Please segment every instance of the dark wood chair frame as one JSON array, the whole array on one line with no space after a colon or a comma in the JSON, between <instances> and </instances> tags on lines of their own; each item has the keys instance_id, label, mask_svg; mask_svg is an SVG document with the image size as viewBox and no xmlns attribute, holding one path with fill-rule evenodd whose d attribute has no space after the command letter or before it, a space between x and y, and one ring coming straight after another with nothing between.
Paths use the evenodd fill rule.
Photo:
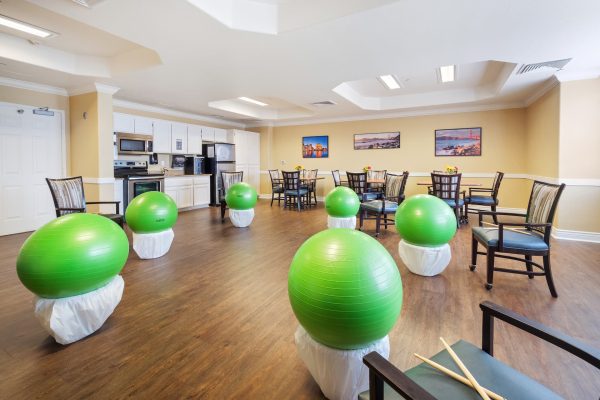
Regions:
<instances>
[{"instance_id":1,"label":"dark wood chair frame","mask_svg":"<svg viewBox=\"0 0 600 400\"><path fill-rule=\"evenodd\" d=\"M46 178L46 181L51 193L53 201L55 207L56 217L59 217L66 214L61 213L64 211L67 211L84 213L87 211L86 207L78 208L69 208L59 207L58 203L58 199L56 198L56 194L51 186L51 182L56 181L60 181L79 180L81 188L82 200L84 205L90 205L115 204L115 215L121 216L118 218L109 218L118 224L122 229L124 225L124 220L123 215L120 214L120 201L86 201L82 176L76 176L78 177L73 177L61 179L56 179ZM103 214L99 214L99 215L107 216Z\"/></svg>"},{"instance_id":2,"label":"dark wood chair frame","mask_svg":"<svg viewBox=\"0 0 600 400\"><path fill-rule=\"evenodd\" d=\"M282 171L283 178L284 184L284 208L291 207L296 202L297 210L300 211L304 208L303 198L306 197L299 192L303 189L300 182L300 171ZM287 202L289 197L295 197L294 203ZM288 194L288 190L297 192L295 194Z\"/></svg>"},{"instance_id":3,"label":"dark wood chair frame","mask_svg":"<svg viewBox=\"0 0 600 400\"><path fill-rule=\"evenodd\" d=\"M385 183L367 183L367 192L376 193L382 193L385 189ZM371 170L367 172L367 182L369 179L369 176L375 174L379 175L382 174L384 182L385 182L385 178L387 175L387 170Z\"/></svg>"},{"instance_id":4,"label":"dark wood chair frame","mask_svg":"<svg viewBox=\"0 0 600 400\"><path fill-rule=\"evenodd\" d=\"M496 247L489 247L486 243L480 242L487 250L487 252L478 252L478 246L479 242L473 233L472 238L472 245L470 270L475 272L477 255L485 255L487 262L487 280L485 286L487 290L491 290L493 286L493 275L495 271L526 275L531 279L537 276L545 276L550 292L553 297L558 297L551 272L550 253L550 239L552 228L552 223L560 197L566 184L556 185L534 180L534 186L537 183L559 188L550 210L546 223L532 224L534 223L498 223L498 243ZM503 244L504 232L504 227L511 228L523 228L529 231L543 231L543 241L549 246L547 250L528 251L524 250L513 250L504 248ZM483 227L483 217L487 215L492 216L510 216L527 218L532 206L533 194L533 188L532 190L526 214L516 213L484 211L479 211L479 226ZM526 263L526 271L495 267L495 257L508 259ZM532 256L541 256L543 259L543 265L533 261ZM505 254L496 254L499 253L519 254L524 256L524 259L519 258ZM542 271L540 272L533 272L533 266Z\"/></svg>"},{"instance_id":5,"label":"dark wood chair frame","mask_svg":"<svg viewBox=\"0 0 600 400\"><path fill-rule=\"evenodd\" d=\"M495 204L490 206L491 211L495 213L498 203L498 198L497 198L501 182L505 173L497 171L493 184L492 188L469 188L469 196L465 200L465 216L468 216L469 213L477 213L481 210L475 210L469 211L469 203L468 199L472 197L476 193L485 193L489 195L493 199ZM497 216L493 214L493 220L496 225L498 223Z\"/></svg>"},{"instance_id":6,"label":"dark wood chair frame","mask_svg":"<svg viewBox=\"0 0 600 400\"><path fill-rule=\"evenodd\" d=\"M268 170L270 176L272 188L272 192L271 207L272 207L274 200L277 199L278 201L278 207L279 205L280 207L282 198L283 192L281 192L275 193L275 188L279 187L283 188L283 179L279 178L280 174L279 169L274 169L276 170ZM274 177L275 172L277 177ZM277 198L274 196L277 195Z\"/></svg>"},{"instance_id":7,"label":"dark wood chair frame","mask_svg":"<svg viewBox=\"0 0 600 400\"><path fill-rule=\"evenodd\" d=\"M226 194L225 185L225 181L223 178L223 174L234 175L239 175L239 182L243 182L243 171L230 172L226 171L222 171L219 178L221 179L221 187L219 195L220 202L220 206L221 222L224 222L226 210L228 209L226 202L224 198Z\"/></svg>"},{"instance_id":8,"label":"dark wood chair frame","mask_svg":"<svg viewBox=\"0 0 600 400\"><path fill-rule=\"evenodd\" d=\"M494 324L495 318L533 335L570 353L600 370L600 351L578 340L546 326L536 321L527 318L506 308L489 301L485 301L479 304L483 313L482 332L482 350L493 357L494 341ZM369 387L371 400L383 400L384 382L408 400L437 400L432 395L375 351L364 356L363 361L369 369ZM457 386L462 384L456 382Z\"/></svg>"},{"instance_id":9,"label":"dark wood chair frame","mask_svg":"<svg viewBox=\"0 0 600 400\"><path fill-rule=\"evenodd\" d=\"M332 170L332 174L335 188L336 187L341 186L348 186L348 181L341 180L340 170Z\"/></svg>"},{"instance_id":10,"label":"dark wood chair frame","mask_svg":"<svg viewBox=\"0 0 600 400\"><path fill-rule=\"evenodd\" d=\"M359 221L359 230L362 230L364 220L376 220L376 232L375 236L379 236L380 232L380 228L383 223L385 231L389 225L395 225L395 218L393 217L390 219L388 214L384 212L385 208L385 202L395 202L399 205L405 198L404 193L409 174L409 171L405 171L400 175L390 174L386 173L386 182L387 180L387 176L405 176L399 190L397 196L389 197L385 197L385 184L382 193L378 196L378 200L382 200L382 211L369 217L369 212L361 207Z\"/></svg>"},{"instance_id":11,"label":"dark wood chair frame","mask_svg":"<svg viewBox=\"0 0 600 400\"><path fill-rule=\"evenodd\" d=\"M362 172L358 173L346 172L346 175L348 179L348 186L357 193L361 202L364 200L364 196L367 192L367 172Z\"/></svg>"},{"instance_id":12,"label":"dark wood chair frame","mask_svg":"<svg viewBox=\"0 0 600 400\"><path fill-rule=\"evenodd\" d=\"M309 191L306 196L306 205L310 207L315 206L316 208L317 204L316 187L317 183L316 179L308 179L301 183L301 188L305 188ZM318 176L318 169L314 169L310 170L303 170L302 173L305 179L309 171L314 173L315 178Z\"/></svg>"},{"instance_id":13,"label":"dark wood chair frame","mask_svg":"<svg viewBox=\"0 0 600 400\"><path fill-rule=\"evenodd\" d=\"M430 194L445 200L454 200L455 204L453 208L457 222L457 227L459 227L462 219L462 208L459 204L460 197L462 194L464 202L464 190L462 193L460 189L460 184L462 176L462 173L451 174L441 173L439 174L434 172L431 173L432 185ZM452 178L456 177L456 182L452 182ZM445 182L447 179L449 182Z\"/></svg>"}]
</instances>

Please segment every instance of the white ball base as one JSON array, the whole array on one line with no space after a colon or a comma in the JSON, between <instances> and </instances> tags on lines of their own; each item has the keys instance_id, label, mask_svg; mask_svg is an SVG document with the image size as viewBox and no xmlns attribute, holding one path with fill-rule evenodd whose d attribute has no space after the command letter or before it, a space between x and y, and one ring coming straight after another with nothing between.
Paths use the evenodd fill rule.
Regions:
<instances>
[{"instance_id":1,"label":"white ball base","mask_svg":"<svg viewBox=\"0 0 600 400\"><path fill-rule=\"evenodd\" d=\"M254 209L242 210L237 210L229 209L229 217L233 225L240 228L247 227L251 224L254 218L255 214Z\"/></svg>"},{"instance_id":2,"label":"white ball base","mask_svg":"<svg viewBox=\"0 0 600 400\"><path fill-rule=\"evenodd\" d=\"M399 255L402 260L409 270L413 273L424 276L434 276L440 274L448 265L451 259L451 250L448 244L436 247L427 247L410 244L403 240L401 240L398 247Z\"/></svg>"},{"instance_id":3,"label":"white ball base","mask_svg":"<svg viewBox=\"0 0 600 400\"><path fill-rule=\"evenodd\" d=\"M357 220L356 216L348 217L341 217L343 218L338 217L328 216L328 221L327 219L328 227L329 228L344 228L355 229Z\"/></svg>"},{"instance_id":4,"label":"white ball base","mask_svg":"<svg viewBox=\"0 0 600 400\"><path fill-rule=\"evenodd\" d=\"M160 257L166 254L169 250L174 237L174 233L172 229L169 229L164 231L152 233L137 233L133 232L133 248L137 254L142 259L151 259Z\"/></svg>"},{"instance_id":5,"label":"white ball base","mask_svg":"<svg viewBox=\"0 0 600 400\"><path fill-rule=\"evenodd\" d=\"M295 341L298 353L326 397L331 400L356 400L359 393L369 389L368 369L363 362L363 357L372 351L376 351L387 359L389 355L389 337L386 336L364 348L352 350L344 350L331 348L315 341L302 326L298 326L295 335Z\"/></svg>"},{"instance_id":6,"label":"white ball base","mask_svg":"<svg viewBox=\"0 0 600 400\"><path fill-rule=\"evenodd\" d=\"M59 343L65 345L79 340L91 334L100 328L112 313L121 300L124 287L124 282L121 276L117 275L113 280L103 287L85 294L63 298L55 299L42 298L38 297L34 298L34 309L35 315L45 330Z\"/></svg>"}]
</instances>

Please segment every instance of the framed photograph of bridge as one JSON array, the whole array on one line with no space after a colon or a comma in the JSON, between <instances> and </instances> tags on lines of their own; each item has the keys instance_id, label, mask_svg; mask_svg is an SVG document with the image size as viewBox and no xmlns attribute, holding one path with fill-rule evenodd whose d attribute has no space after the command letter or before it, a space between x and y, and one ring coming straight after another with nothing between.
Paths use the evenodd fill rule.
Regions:
<instances>
[{"instance_id":1,"label":"framed photograph of bridge","mask_svg":"<svg viewBox=\"0 0 600 400\"><path fill-rule=\"evenodd\" d=\"M357 150L382 149L395 149L400 148L400 132L384 132L380 133L370 133L354 134L354 149Z\"/></svg>"},{"instance_id":2,"label":"framed photograph of bridge","mask_svg":"<svg viewBox=\"0 0 600 400\"><path fill-rule=\"evenodd\" d=\"M475 128L441 129L439 130L435 130L435 156L481 156L481 147L482 127L477 127Z\"/></svg>"}]
</instances>

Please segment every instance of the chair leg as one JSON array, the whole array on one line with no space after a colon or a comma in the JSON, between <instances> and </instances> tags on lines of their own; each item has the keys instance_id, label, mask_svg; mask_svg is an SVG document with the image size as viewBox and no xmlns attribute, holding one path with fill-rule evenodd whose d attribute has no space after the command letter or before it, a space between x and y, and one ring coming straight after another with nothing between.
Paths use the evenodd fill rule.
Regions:
<instances>
[{"instance_id":1,"label":"chair leg","mask_svg":"<svg viewBox=\"0 0 600 400\"><path fill-rule=\"evenodd\" d=\"M487 283L486 281L485 287L487 290L491 290L493 286L493 276L494 270L495 252L492 250L488 248L487 251Z\"/></svg>"},{"instance_id":2,"label":"chair leg","mask_svg":"<svg viewBox=\"0 0 600 400\"><path fill-rule=\"evenodd\" d=\"M380 232L381 216L381 215L382 214L378 213L376 219L376 235L374 236L379 236Z\"/></svg>"},{"instance_id":3,"label":"chair leg","mask_svg":"<svg viewBox=\"0 0 600 400\"><path fill-rule=\"evenodd\" d=\"M298 211L301 211L301 200L300 196L296 196L297 207Z\"/></svg>"},{"instance_id":4,"label":"chair leg","mask_svg":"<svg viewBox=\"0 0 600 400\"><path fill-rule=\"evenodd\" d=\"M274 191L272 194L271 207L272 207L274 201L275 195Z\"/></svg>"},{"instance_id":5,"label":"chair leg","mask_svg":"<svg viewBox=\"0 0 600 400\"><path fill-rule=\"evenodd\" d=\"M497 226L498 222L498 219L496 215L493 215L493 220L495 225L496 224ZM491 206L491 212L496 212L496 206L495 205Z\"/></svg>"},{"instance_id":6,"label":"chair leg","mask_svg":"<svg viewBox=\"0 0 600 400\"><path fill-rule=\"evenodd\" d=\"M552 275L551 270L550 260L550 256L549 254L545 256L543 256L543 262L545 273L545 275L549 289L551 293L552 297L558 297L556 289L554 284Z\"/></svg>"},{"instance_id":7,"label":"chair leg","mask_svg":"<svg viewBox=\"0 0 600 400\"><path fill-rule=\"evenodd\" d=\"M530 255L525 255L524 257L526 261L526 268L529 273L533 272L533 268L531 263L532 259L532 256ZM532 274L530 274L528 275L529 279L534 279L534 275Z\"/></svg>"},{"instance_id":8,"label":"chair leg","mask_svg":"<svg viewBox=\"0 0 600 400\"><path fill-rule=\"evenodd\" d=\"M224 222L226 207L225 203L223 202L222 201L220 205L221 207L221 221Z\"/></svg>"},{"instance_id":9,"label":"chair leg","mask_svg":"<svg viewBox=\"0 0 600 400\"><path fill-rule=\"evenodd\" d=\"M359 210L359 230L362 231L364 220L364 212L363 210Z\"/></svg>"},{"instance_id":10,"label":"chair leg","mask_svg":"<svg viewBox=\"0 0 600 400\"><path fill-rule=\"evenodd\" d=\"M457 228L460 228L460 223L459 208L457 207L455 207L455 213L457 224Z\"/></svg>"},{"instance_id":11,"label":"chair leg","mask_svg":"<svg viewBox=\"0 0 600 400\"><path fill-rule=\"evenodd\" d=\"M472 239L471 260L471 265L470 263L469 268L471 271L475 271L476 267L477 267L476 263L477 259L478 241L476 239L474 235L472 235Z\"/></svg>"}]
</instances>

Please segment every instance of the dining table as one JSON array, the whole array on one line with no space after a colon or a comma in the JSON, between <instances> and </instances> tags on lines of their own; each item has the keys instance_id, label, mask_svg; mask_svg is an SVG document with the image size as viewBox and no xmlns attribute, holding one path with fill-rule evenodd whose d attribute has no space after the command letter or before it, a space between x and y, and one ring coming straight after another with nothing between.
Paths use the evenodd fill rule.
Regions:
<instances>
[{"instance_id":1,"label":"dining table","mask_svg":"<svg viewBox=\"0 0 600 400\"><path fill-rule=\"evenodd\" d=\"M472 187L482 186L482 183L472 182L465 182L461 181L460 184L460 186ZM416 185L423 186L432 186L432 182L430 181L421 181L416 183L418 184Z\"/></svg>"}]
</instances>

